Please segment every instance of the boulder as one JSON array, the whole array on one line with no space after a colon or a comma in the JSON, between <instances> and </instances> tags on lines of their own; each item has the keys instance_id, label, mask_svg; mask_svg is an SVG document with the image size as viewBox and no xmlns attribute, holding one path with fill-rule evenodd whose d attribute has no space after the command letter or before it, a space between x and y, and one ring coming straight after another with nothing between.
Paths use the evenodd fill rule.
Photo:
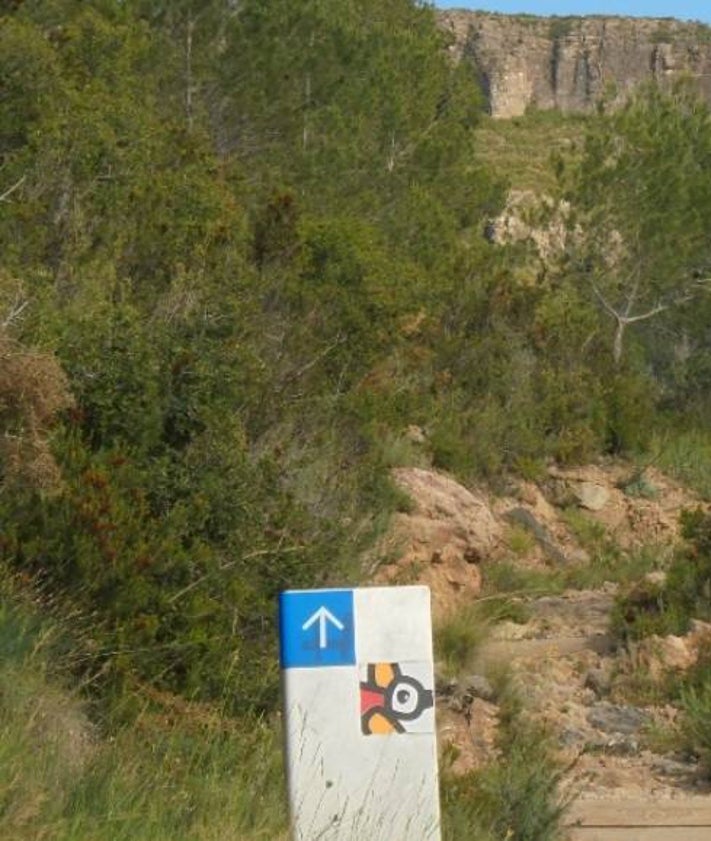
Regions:
<instances>
[{"instance_id":1,"label":"boulder","mask_svg":"<svg viewBox=\"0 0 711 841\"><path fill-rule=\"evenodd\" d=\"M694 665L698 657L698 652L690 638L673 635L664 636L652 635L637 643L631 650L635 668L640 668L647 672L650 678L655 681L660 681L671 672L683 673Z\"/></svg>"},{"instance_id":2,"label":"boulder","mask_svg":"<svg viewBox=\"0 0 711 841\"><path fill-rule=\"evenodd\" d=\"M412 499L412 512L396 514L387 543L395 560L381 567L375 577L375 581L394 583L424 583L431 587L434 613L437 618L480 595L482 581L478 563L489 555L501 536L501 528L483 494L466 488L452 478L436 471L413 467L394 469L392 475L398 485Z\"/></svg>"},{"instance_id":3,"label":"boulder","mask_svg":"<svg viewBox=\"0 0 711 841\"><path fill-rule=\"evenodd\" d=\"M638 732L643 726L649 722L649 716L643 711L631 706L610 704L606 702L602 702L591 707L587 714L587 718L590 725L603 733L617 735L632 735Z\"/></svg>"},{"instance_id":4,"label":"boulder","mask_svg":"<svg viewBox=\"0 0 711 841\"><path fill-rule=\"evenodd\" d=\"M610 493L608 489L601 485L590 482L581 482L574 490L575 494L580 506L594 512L600 511L606 506L610 499Z\"/></svg>"}]
</instances>

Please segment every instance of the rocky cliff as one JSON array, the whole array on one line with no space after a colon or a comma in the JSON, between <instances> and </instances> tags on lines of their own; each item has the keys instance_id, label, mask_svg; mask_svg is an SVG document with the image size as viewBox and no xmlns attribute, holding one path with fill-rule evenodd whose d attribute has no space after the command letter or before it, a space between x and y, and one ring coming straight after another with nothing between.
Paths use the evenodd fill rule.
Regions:
<instances>
[{"instance_id":1,"label":"rocky cliff","mask_svg":"<svg viewBox=\"0 0 711 841\"><path fill-rule=\"evenodd\" d=\"M522 115L529 106L545 109L558 108L567 112L590 111L599 99L612 91L616 97L623 98L640 83L653 79L666 88L682 77L689 77L711 104L711 27L668 19L637 19L616 17L542 18L454 10L440 13L441 25L452 34L451 51L456 58L470 62L481 81L489 102L491 114L497 118Z\"/></svg>"}]
</instances>

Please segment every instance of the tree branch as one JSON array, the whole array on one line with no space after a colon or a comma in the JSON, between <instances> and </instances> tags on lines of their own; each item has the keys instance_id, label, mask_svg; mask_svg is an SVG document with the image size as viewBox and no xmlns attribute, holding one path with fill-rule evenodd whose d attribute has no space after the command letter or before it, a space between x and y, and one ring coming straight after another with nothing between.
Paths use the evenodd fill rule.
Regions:
<instances>
[{"instance_id":1,"label":"tree branch","mask_svg":"<svg viewBox=\"0 0 711 841\"><path fill-rule=\"evenodd\" d=\"M29 299L25 299L22 303L18 300L13 304L8 315L0 325L1 329L6 329L11 325L13 321L17 319L29 304Z\"/></svg>"},{"instance_id":2,"label":"tree branch","mask_svg":"<svg viewBox=\"0 0 711 841\"><path fill-rule=\"evenodd\" d=\"M605 310L614 318L619 321L621 317L617 311L609 304L594 281L590 281L594 292L599 301Z\"/></svg>"},{"instance_id":3,"label":"tree branch","mask_svg":"<svg viewBox=\"0 0 711 841\"><path fill-rule=\"evenodd\" d=\"M644 313L633 316L618 317L620 321L625 324L630 324L648 319L670 308L670 304L662 304L660 303L650 310ZM673 303L682 303L681 298Z\"/></svg>"},{"instance_id":4,"label":"tree branch","mask_svg":"<svg viewBox=\"0 0 711 841\"><path fill-rule=\"evenodd\" d=\"M23 175L17 182L7 189L4 193L0 194L0 202L6 202L9 196L19 188L23 184L26 179L26 175Z\"/></svg>"},{"instance_id":5,"label":"tree branch","mask_svg":"<svg viewBox=\"0 0 711 841\"><path fill-rule=\"evenodd\" d=\"M636 300L639 288L640 279L638 273L634 281L631 292L628 297L627 304L625 311L625 317L628 317Z\"/></svg>"}]
</instances>

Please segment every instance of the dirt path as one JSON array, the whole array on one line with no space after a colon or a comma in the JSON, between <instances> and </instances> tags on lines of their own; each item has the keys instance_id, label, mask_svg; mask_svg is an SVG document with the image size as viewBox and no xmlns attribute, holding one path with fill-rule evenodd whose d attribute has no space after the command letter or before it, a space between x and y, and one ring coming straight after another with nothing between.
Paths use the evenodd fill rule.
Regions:
<instances>
[{"instance_id":1,"label":"dirt path","mask_svg":"<svg viewBox=\"0 0 711 841\"><path fill-rule=\"evenodd\" d=\"M453 773L465 773L495 760L499 709L495 690L497 671L511 672L533 714L549 726L566 771L562 794L575 800L571 841L711 841L711 821L706 810L711 802L711 790L692 758L682 751L678 734L678 710L650 686L653 669L686 668L694 661L686 641L668 637L661 661L649 648L632 653L618 649L608 629L617 585L607 584L599 588L525 600L526 624L501 623L464 673L453 679L443 670L439 684L438 731ZM510 567L539 573L558 568L585 571L587 565L602 561L612 577L633 586L637 565L655 575L667 566L680 535L679 512L703 504L695 495L655 469L611 460L570 470L551 465L536 481L511 481L502 497L481 488L465 488L448 475L424 467L396 468L392 477L413 501L412 509L398 515L382 553L396 560L377 569L377 582L410 583L416 581L430 585L436 620L447 619L479 598L487 583L496 594ZM614 570L615 559L635 562ZM416 428L417 440L426 440L426 431ZM493 570L505 576L497 583Z\"/></svg>"},{"instance_id":2,"label":"dirt path","mask_svg":"<svg viewBox=\"0 0 711 841\"><path fill-rule=\"evenodd\" d=\"M563 793L573 801L565 821L570 841L711 841L711 789L692 757L685 755L675 743L673 725L678 711L668 704L658 706L632 701L627 681L634 672L624 650L619 650L607 628L616 590L611 586L599 590L569 591L558 596L533 599L525 605L530 618L524 626L508 622L496 627L490 640L478 652L470 682L504 664L511 670L534 715L545 721L557 740L560 755L567 769L562 787ZM497 717L495 701L478 696L467 709L470 758L475 764L488 761L495 734ZM460 731L459 744L466 742Z\"/></svg>"},{"instance_id":3,"label":"dirt path","mask_svg":"<svg viewBox=\"0 0 711 841\"><path fill-rule=\"evenodd\" d=\"M611 637L605 634L594 634L585 636L563 636L537 639L497 640L491 641L478 652L474 660L474 669L484 669L496 663L524 660L534 660L539 661L544 659L565 657L590 651L602 655L611 653L615 645Z\"/></svg>"},{"instance_id":4,"label":"dirt path","mask_svg":"<svg viewBox=\"0 0 711 841\"><path fill-rule=\"evenodd\" d=\"M476 666L484 671L494 663L508 662L533 711L555 732L562 756L568 768L563 788L575 798L568 820L572 841L711 841L711 789L701 776L693 759L676 750L668 735L677 711L669 705L636 705L625 699L625 652L617 651L608 629L615 588L609 587L601 591L569 591L558 596L535 599L526 605L531 618L525 625L503 624L480 652Z\"/></svg>"}]
</instances>

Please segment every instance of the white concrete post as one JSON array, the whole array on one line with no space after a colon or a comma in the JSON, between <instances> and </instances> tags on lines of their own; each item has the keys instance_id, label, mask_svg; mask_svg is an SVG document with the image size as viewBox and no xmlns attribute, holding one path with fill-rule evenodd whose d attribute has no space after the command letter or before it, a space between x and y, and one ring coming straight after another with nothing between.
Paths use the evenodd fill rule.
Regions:
<instances>
[{"instance_id":1,"label":"white concrete post","mask_svg":"<svg viewBox=\"0 0 711 841\"><path fill-rule=\"evenodd\" d=\"M414 586L300 591L287 591L280 596L280 633L285 722L287 783L294 841L440 841L430 596L428 587Z\"/></svg>"}]
</instances>

